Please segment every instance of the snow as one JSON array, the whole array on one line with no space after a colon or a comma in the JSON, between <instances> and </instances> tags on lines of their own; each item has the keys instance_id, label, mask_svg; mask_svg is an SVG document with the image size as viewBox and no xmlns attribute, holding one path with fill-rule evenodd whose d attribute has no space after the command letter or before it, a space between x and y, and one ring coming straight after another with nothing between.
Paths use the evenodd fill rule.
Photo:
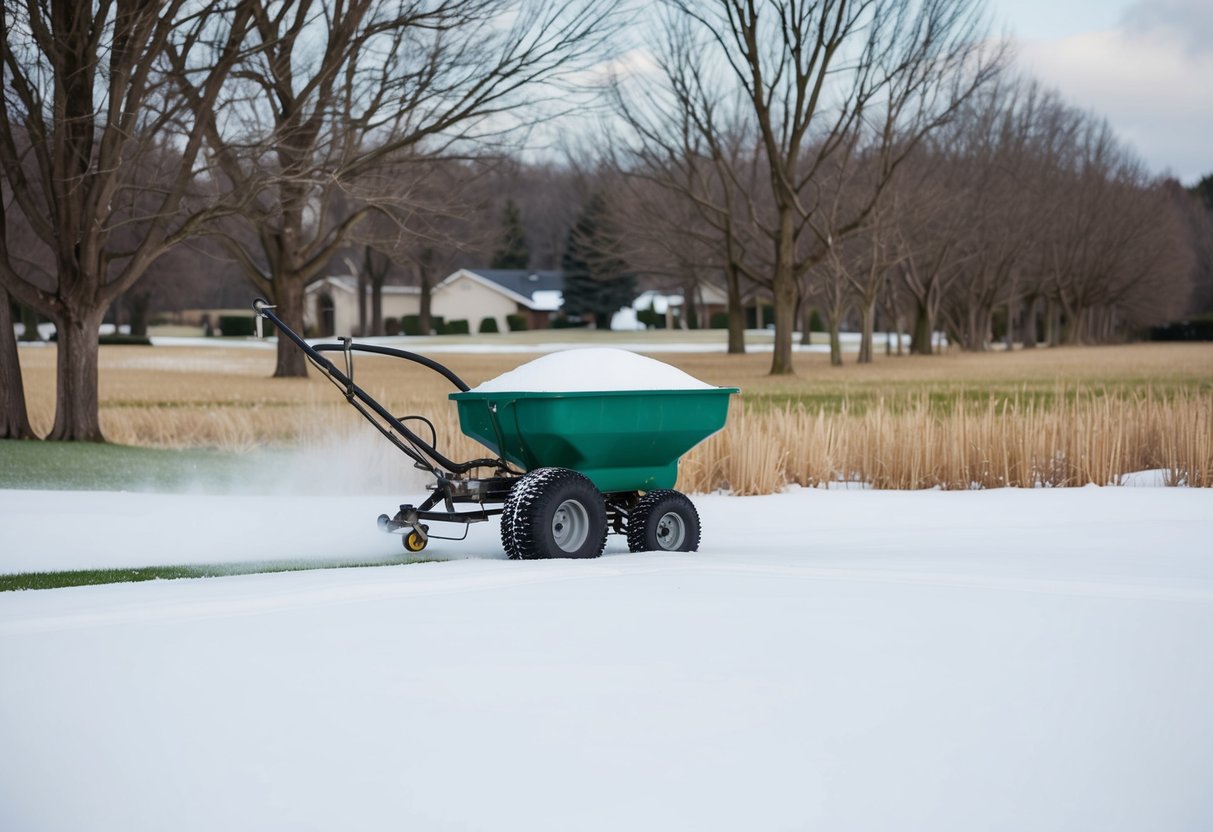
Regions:
<instances>
[{"instance_id":1,"label":"snow","mask_svg":"<svg viewBox=\"0 0 1213 832\"><path fill-rule=\"evenodd\" d=\"M560 290L537 290L531 293L532 303L532 308L538 311L547 311L554 312L560 309L563 304L563 292Z\"/></svg>"},{"instance_id":2,"label":"snow","mask_svg":"<svg viewBox=\"0 0 1213 832\"><path fill-rule=\"evenodd\" d=\"M1144 471L1133 472L1122 475L1118 484L1127 487L1162 487L1172 484L1168 480L1173 476L1173 472L1163 469L1152 469Z\"/></svg>"},{"instance_id":3,"label":"snow","mask_svg":"<svg viewBox=\"0 0 1213 832\"><path fill-rule=\"evenodd\" d=\"M477 525L463 544L436 540L426 554L465 559L448 562L0 594L0 829L25 830L567 830L665 829L1192 830L1213 828L1213 630L1213 490L1091 487L1078 489L923 492L801 490L765 497L700 496L704 547L697 554L633 554L613 535L603 558L590 561L504 562L494 523ZM374 517L396 502L384 497L321 498L0 492L0 572L39 560L46 568L185 558L385 557L402 552L397 538L374 532Z\"/></svg>"},{"instance_id":4,"label":"snow","mask_svg":"<svg viewBox=\"0 0 1213 832\"><path fill-rule=\"evenodd\" d=\"M585 348L546 354L473 388L470 392L579 392L602 391L715 389L677 368L655 359L622 349L610 348Z\"/></svg>"},{"instance_id":5,"label":"snow","mask_svg":"<svg viewBox=\"0 0 1213 832\"><path fill-rule=\"evenodd\" d=\"M483 354L487 353L540 354L584 347L584 343L573 341L547 341L537 342L515 341L506 336L501 338L491 336L474 336L472 342L460 342L424 336L365 337L356 339L360 343L379 344L418 351L427 354ZM276 349L277 337L255 338L231 338L155 335L151 337L152 345L159 347L206 347L263 350ZM613 342L616 347L634 352L657 353L724 353L728 347L722 330L718 340L705 341L690 337L686 340L648 340L625 343ZM771 329L747 330L747 351L753 353L770 353L773 349ZM619 312L618 323L612 319L612 330L634 330L646 328L635 320L634 310ZM799 344L800 333L796 333L793 351L803 353L829 353L828 343ZM843 351L858 351L860 334L843 332L840 337ZM877 332L874 337L878 349L882 349L889 334ZM21 349L50 346L43 342L20 342ZM44 339L54 332L52 323L39 327ZM311 343L331 342L333 338L306 339ZM15 323L15 332L19 335L23 330ZM814 339L821 340L826 337L818 332Z\"/></svg>"},{"instance_id":6,"label":"snow","mask_svg":"<svg viewBox=\"0 0 1213 832\"><path fill-rule=\"evenodd\" d=\"M510 340L508 336L496 340L490 336L471 336L477 340L470 342L460 342L423 336L359 337L357 343L379 344L417 351L427 354L484 354L488 353L541 354L585 347L584 343L575 341L553 341L531 342ZM646 353L724 353L728 347L723 332L716 341L691 340L612 342L617 348ZM277 338L216 338L173 336L151 336L153 345L159 347L209 347L259 349L266 350L276 348ZM747 352L769 354L773 349L770 330L747 330ZM798 342L793 345L793 351L804 353L829 353L828 343L802 344ZM860 339L859 333L841 333L843 351L857 351ZM876 336L877 349L883 349L886 336L880 332ZM308 339L310 343L331 342L331 338ZM619 328L632 329L622 318ZM22 347L35 347L40 345L23 343ZM817 333L818 340L825 337Z\"/></svg>"}]
</instances>

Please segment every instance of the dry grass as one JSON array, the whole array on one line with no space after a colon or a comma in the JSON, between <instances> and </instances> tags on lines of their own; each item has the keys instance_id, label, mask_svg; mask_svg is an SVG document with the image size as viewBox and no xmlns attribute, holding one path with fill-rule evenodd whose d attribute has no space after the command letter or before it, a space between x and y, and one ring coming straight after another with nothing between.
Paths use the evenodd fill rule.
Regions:
<instances>
[{"instance_id":1,"label":"dry grass","mask_svg":"<svg viewBox=\"0 0 1213 832\"><path fill-rule=\"evenodd\" d=\"M798 377L766 376L770 355L660 354L660 358L712 383L743 387L743 398L734 401L728 427L685 457L678 487L692 492L726 488L742 494L770 493L791 482L810 486L845 478L882 488L1060 486L1115 482L1125 472L1154 468L1168 469L1172 482L1213 486L1213 345L1157 345L879 359L874 365L830 368L825 355L798 355ZM334 437L361 436L372 430L317 373L307 380L272 380L273 351L252 349L106 347L101 352L101 419L108 439L125 444L165 447L216 447L241 451L267 444L317 444ZM420 413L435 421L443 451L454 457L479 456L483 449L460 434L446 381L423 368L386 359L359 357L356 379L396 414ZM31 415L37 430L48 431L53 417L54 347L24 348L21 354ZM526 354L437 355L473 386L532 358Z\"/></svg>"},{"instance_id":2,"label":"dry grass","mask_svg":"<svg viewBox=\"0 0 1213 832\"><path fill-rule=\"evenodd\" d=\"M1208 487L1213 484L1213 408L1207 395L1182 393L1163 400L1149 393L1126 400L1088 394L1059 398L1059 405L1044 409L1031 402L991 400L979 407L958 400L949 412L938 414L924 397L908 407L881 403L859 415L813 411L799 405L766 412L743 406L732 412L728 429L692 451L683 461L679 486L693 492L725 488L741 494L768 494L787 483L815 486L839 480L859 482L886 489L1066 486L1116 483L1125 472L1165 468L1169 483Z\"/></svg>"}]
</instances>

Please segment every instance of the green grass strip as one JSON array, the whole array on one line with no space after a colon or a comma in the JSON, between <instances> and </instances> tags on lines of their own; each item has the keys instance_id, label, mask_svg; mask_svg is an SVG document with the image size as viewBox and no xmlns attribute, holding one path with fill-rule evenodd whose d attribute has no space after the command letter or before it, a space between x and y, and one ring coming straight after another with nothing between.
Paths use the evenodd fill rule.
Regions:
<instances>
[{"instance_id":1,"label":"green grass strip","mask_svg":"<svg viewBox=\"0 0 1213 832\"><path fill-rule=\"evenodd\" d=\"M204 449L174 450L125 446L113 444L24 440L0 440L0 489L111 490L158 492L179 492L191 489L221 493L248 482L259 475L268 481L273 459L272 454L237 454Z\"/></svg>"},{"instance_id":2,"label":"green grass strip","mask_svg":"<svg viewBox=\"0 0 1213 832\"><path fill-rule=\"evenodd\" d=\"M434 558L411 557L399 559L353 562L340 561L324 562L275 561L223 564L142 567L21 573L0 575L0 591L35 590L160 580L190 579L350 568L361 568L404 565L440 561Z\"/></svg>"}]
</instances>

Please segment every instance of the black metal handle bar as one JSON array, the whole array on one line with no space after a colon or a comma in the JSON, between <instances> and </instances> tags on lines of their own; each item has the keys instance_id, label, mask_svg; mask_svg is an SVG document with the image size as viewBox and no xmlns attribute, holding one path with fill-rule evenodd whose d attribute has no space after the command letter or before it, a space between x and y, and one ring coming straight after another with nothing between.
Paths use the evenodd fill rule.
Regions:
<instances>
[{"instance_id":1,"label":"black metal handle bar","mask_svg":"<svg viewBox=\"0 0 1213 832\"><path fill-rule=\"evenodd\" d=\"M464 473L478 467L505 467L503 460L483 458L459 464L448 458L410 429L320 353L321 349L328 351L356 350L404 358L424 365L440 373L462 391L467 391L468 387L456 374L437 362L415 353L372 345L338 344L323 344L313 347L281 320L272 310L272 306L264 298L256 298L252 305L255 313L272 322L280 333L297 345L322 372L345 389L347 399L369 421L404 453L423 465L425 461L418 458L413 450L404 444L370 416L358 402L365 404L397 432L436 463L452 473Z\"/></svg>"},{"instance_id":2,"label":"black metal handle bar","mask_svg":"<svg viewBox=\"0 0 1213 832\"><path fill-rule=\"evenodd\" d=\"M364 352L400 358L418 363L441 374L450 381L462 392L468 391L469 387L463 380L447 367L425 356L416 353L378 345L362 344L321 343L310 346L317 352L344 352L348 350Z\"/></svg>"}]
</instances>

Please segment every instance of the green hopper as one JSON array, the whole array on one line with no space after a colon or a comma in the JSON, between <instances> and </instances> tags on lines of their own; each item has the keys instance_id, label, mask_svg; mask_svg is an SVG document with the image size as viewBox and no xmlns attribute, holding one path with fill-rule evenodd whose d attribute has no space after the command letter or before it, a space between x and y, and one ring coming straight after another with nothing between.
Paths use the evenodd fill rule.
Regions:
<instances>
[{"instance_id":1,"label":"green hopper","mask_svg":"<svg viewBox=\"0 0 1213 832\"><path fill-rule=\"evenodd\" d=\"M673 488L680 456L724 426L730 397L738 388L710 388L706 389L584 392L463 392L449 394L456 403L462 431L526 472L547 466L571 469L586 475L602 493Z\"/></svg>"}]
</instances>

